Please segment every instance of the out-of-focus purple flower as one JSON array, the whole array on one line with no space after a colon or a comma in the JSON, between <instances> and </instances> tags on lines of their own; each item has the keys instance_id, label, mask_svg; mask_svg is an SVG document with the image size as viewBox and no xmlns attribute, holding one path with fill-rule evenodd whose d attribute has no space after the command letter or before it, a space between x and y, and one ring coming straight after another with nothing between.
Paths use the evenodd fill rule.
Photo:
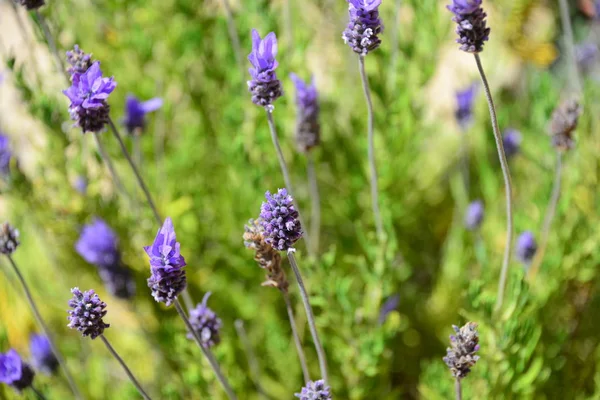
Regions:
<instances>
[{"instance_id":1,"label":"out-of-focus purple flower","mask_svg":"<svg viewBox=\"0 0 600 400\"><path fill-rule=\"evenodd\" d=\"M123 122L129 134L133 134L137 130L143 131L145 128L145 116L146 114L157 110L162 107L164 101L160 98L154 98L147 101L143 102L133 95L129 94L126 99L125 110L125 117Z\"/></svg>"},{"instance_id":2,"label":"out-of-focus purple flower","mask_svg":"<svg viewBox=\"0 0 600 400\"><path fill-rule=\"evenodd\" d=\"M80 176L77 176L73 185L73 186L80 194L85 195L87 191L88 182L84 176L78 175Z\"/></svg>"},{"instance_id":3,"label":"out-of-focus purple flower","mask_svg":"<svg viewBox=\"0 0 600 400\"><path fill-rule=\"evenodd\" d=\"M383 26L379 16L378 8L381 4L381 0L347 0L349 8L349 22L342 35L344 42L356 53L365 56L370 52L378 48L382 42L379 36L383 31Z\"/></svg>"},{"instance_id":4,"label":"out-of-focus purple flower","mask_svg":"<svg viewBox=\"0 0 600 400\"><path fill-rule=\"evenodd\" d=\"M446 7L455 15L452 19L457 25L456 32L459 37L456 42L460 44L460 49L466 52L473 53L480 53L483 49L484 42L489 40L490 29L486 25L486 19L487 15L481 7L483 0L452 0L452 3Z\"/></svg>"},{"instance_id":5,"label":"out-of-focus purple flower","mask_svg":"<svg viewBox=\"0 0 600 400\"><path fill-rule=\"evenodd\" d=\"M211 293L207 292L203 298L202 303L198 304L196 308L190 310L189 320L194 329L201 339L202 343L205 347L212 347L220 343L220 330L222 326L222 322L215 312L206 305ZM194 339L190 331L186 336L190 339Z\"/></svg>"},{"instance_id":6,"label":"out-of-focus purple flower","mask_svg":"<svg viewBox=\"0 0 600 400\"><path fill-rule=\"evenodd\" d=\"M585 42L576 46L576 59L579 67L582 71L586 73L590 71L597 63L599 58L599 49L597 44L593 42Z\"/></svg>"},{"instance_id":7,"label":"out-of-focus purple flower","mask_svg":"<svg viewBox=\"0 0 600 400\"><path fill-rule=\"evenodd\" d=\"M0 175L7 176L10 172L10 162L12 154L10 147L10 141L8 137L0 132Z\"/></svg>"},{"instance_id":8,"label":"out-of-focus purple flower","mask_svg":"<svg viewBox=\"0 0 600 400\"><path fill-rule=\"evenodd\" d=\"M528 231L524 231L517 239L516 246L516 255L519 260L524 264L529 265L533 259L536 253L537 249L537 243L534 236L532 232Z\"/></svg>"},{"instance_id":9,"label":"out-of-focus purple flower","mask_svg":"<svg viewBox=\"0 0 600 400\"><path fill-rule=\"evenodd\" d=\"M17 352L13 349L12 349L5 353L0 353L0 382L7 384L15 389L19 392L31 386L34 378L35 374L29 365L23 361Z\"/></svg>"},{"instance_id":10,"label":"out-of-focus purple flower","mask_svg":"<svg viewBox=\"0 0 600 400\"><path fill-rule=\"evenodd\" d=\"M72 77L75 73L81 74L85 73L92 65L92 55L86 53L76 44L72 50L66 52L67 61L71 66L68 70Z\"/></svg>"},{"instance_id":11,"label":"out-of-focus purple flower","mask_svg":"<svg viewBox=\"0 0 600 400\"><path fill-rule=\"evenodd\" d=\"M282 84L277 78L275 70L279 64L275 59L278 47L276 35L272 32L267 34L263 40L254 28L252 31L252 51L247 58L253 66L249 70L252 79L247 82L250 91L252 95L252 100L254 104L265 107L271 106L276 99L283 95Z\"/></svg>"},{"instance_id":12,"label":"out-of-focus purple flower","mask_svg":"<svg viewBox=\"0 0 600 400\"><path fill-rule=\"evenodd\" d=\"M69 110L72 119L82 128L83 132L99 132L108 121L110 108L107 102L108 97L116 87L116 83L113 77L107 78L102 76L99 62L94 62L90 68L84 73L75 73L72 77L72 86L62 92L68 97L71 102Z\"/></svg>"},{"instance_id":13,"label":"out-of-focus purple flower","mask_svg":"<svg viewBox=\"0 0 600 400\"><path fill-rule=\"evenodd\" d=\"M290 76L295 85L296 91L297 118L296 133L296 140L298 149L302 152L307 152L318 145L320 141L319 106L318 99L318 95L314 79L314 76L308 85L296 75L292 73Z\"/></svg>"},{"instance_id":14,"label":"out-of-focus purple flower","mask_svg":"<svg viewBox=\"0 0 600 400\"><path fill-rule=\"evenodd\" d=\"M28 10L35 10L45 5L45 1L43 0L18 0L19 4L24 7Z\"/></svg>"},{"instance_id":15,"label":"out-of-focus purple flower","mask_svg":"<svg viewBox=\"0 0 600 400\"><path fill-rule=\"evenodd\" d=\"M506 157L510 158L514 156L519 153L522 140L522 137L519 131L515 129L506 129L503 135L503 145Z\"/></svg>"},{"instance_id":16,"label":"out-of-focus purple flower","mask_svg":"<svg viewBox=\"0 0 600 400\"><path fill-rule=\"evenodd\" d=\"M595 19L600 20L600 0L595 0L594 4L595 12Z\"/></svg>"},{"instance_id":17,"label":"out-of-focus purple flower","mask_svg":"<svg viewBox=\"0 0 600 400\"><path fill-rule=\"evenodd\" d=\"M468 205L465 216L465 225L468 230L475 231L479 229L483 221L485 213L483 201L479 200L475 200Z\"/></svg>"},{"instance_id":18,"label":"out-of-focus purple flower","mask_svg":"<svg viewBox=\"0 0 600 400\"><path fill-rule=\"evenodd\" d=\"M48 375L53 374L58 369L59 365L58 359L52 350L49 339L43 335L35 334L30 337L30 346L31 361L35 369Z\"/></svg>"},{"instance_id":19,"label":"out-of-focus purple flower","mask_svg":"<svg viewBox=\"0 0 600 400\"><path fill-rule=\"evenodd\" d=\"M136 284L133 278L131 270L126 266L121 263L115 265L110 267L100 267L98 270L100 276L108 292L115 297L126 300L134 297L136 289Z\"/></svg>"},{"instance_id":20,"label":"out-of-focus purple flower","mask_svg":"<svg viewBox=\"0 0 600 400\"><path fill-rule=\"evenodd\" d=\"M186 266L185 258L180 254L180 244L176 240L176 236L171 218L167 218L162 226L159 230L152 245L144 247L144 249L150 258L151 276L148 280L148 286L151 288L154 299L158 302L162 302L169 306L174 302L177 297L185 288L187 284L185 270L182 268Z\"/></svg>"},{"instance_id":21,"label":"out-of-focus purple flower","mask_svg":"<svg viewBox=\"0 0 600 400\"><path fill-rule=\"evenodd\" d=\"M302 237L303 233L299 218L299 214L294 205L292 197L288 194L286 188L277 190L279 191L273 196L268 190L265 195L267 201L262 203L260 216L262 225L264 230L265 241L275 249L281 251L285 251L293 247L294 243Z\"/></svg>"},{"instance_id":22,"label":"out-of-focus purple flower","mask_svg":"<svg viewBox=\"0 0 600 400\"><path fill-rule=\"evenodd\" d=\"M456 102L455 117L458 124L460 128L464 131L468 129L471 124L473 120L473 112L474 102L478 89L478 84L472 84L468 88L456 92Z\"/></svg>"},{"instance_id":23,"label":"out-of-focus purple flower","mask_svg":"<svg viewBox=\"0 0 600 400\"><path fill-rule=\"evenodd\" d=\"M466 377L480 357L475 354L479 349L479 338L477 328L477 323L469 322L460 328L454 325L453 328L456 334L450 336L451 347L447 348L447 354L443 359L446 364L449 368L453 376L459 379Z\"/></svg>"},{"instance_id":24,"label":"out-of-focus purple flower","mask_svg":"<svg viewBox=\"0 0 600 400\"><path fill-rule=\"evenodd\" d=\"M118 246L118 238L114 231L100 218L95 218L93 222L83 227L80 237L75 246L77 252L89 263L101 267L112 267L119 263L120 257Z\"/></svg>"},{"instance_id":25,"label":"out-of-focus purple flower","mask_svg":"<svg viewBox=\"0 0 600 400\"><path fill-rule=\"evenodd\" d=\"M93 289L82 293L77 287L70 290L74 297L68 301L68 305L73 309L68 311L69 316L67 318L69 322L68 327L80 331L84 337L89 336L94 339L103 333L105 329L109 327L109 324L104 323L103 318L107 312L105 309L107 305L97 295Z\"/></svg>"},{"instance_id":26,"label":"out-of-focus purple flower","mask_svg":"<svg viewBox=\"0 0 600 400\"><path fill-rule=\"evenodd\" d=\"M301 400L331 400L332 398L330 387L326 385L324 380L318 380L316 381L310 381L302 388L300 393L295 393L295 397L299 398Z\"/></svg>"},{"instance_id":27,"label":"out-of-focus purple flower","mask_svg":"<svg viewBox=\"0 0 600 400\"><path fill-rule=\"evenodd\" d=\"M387 318L390 313L398 308L400 301L400 297L398 294L394 294L387 299L381 307L378 321L380 325L384 323L387 319Z\"/></svg>"},{"instance_id":28,"label":"out-of-focus purple flower","mask_svg":"<svg viewBox=\"0 0 600 400\"><path fill-rule=\"evenodd\" d=\"M0 227L0 254L11 255L16 249L20 245L19 237L19 231L7 222L4 222Z\"/></svg>"},{"instance_id":29,"label":"out-of-focus purple flower","mask_svg":"<svg viewBox=\"0 0 600 400\"><path fill-rule=\"evenodd\" d=\"M573 134L577 127L579 118L582 112L582 108L576 99L567 99L560 104L554 111L551 117L550 128L550 133L552 137L552 143L555 148L560 151L569 151L574 145L574 141Z\"/></svg>"}]
</instances>

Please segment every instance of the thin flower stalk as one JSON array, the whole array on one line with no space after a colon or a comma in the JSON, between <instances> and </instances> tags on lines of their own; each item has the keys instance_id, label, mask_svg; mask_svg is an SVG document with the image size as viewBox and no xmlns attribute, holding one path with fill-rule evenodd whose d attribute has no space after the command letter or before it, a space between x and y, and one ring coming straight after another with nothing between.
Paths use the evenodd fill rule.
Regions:
<instances>
[{"instance_id":1,"label":"thin flower stalk","mask_svg":"<svg viewBox=\"0 0 600 400\"><path fill-rule=\"evenodd\" d=\"M314 155L311 151L307 156L307 173L309 184L309 191L312 202L311 206L310 237L312 239L313 249L313 254L318 254L319 249L321 217L320 201L319 190L315 165Z\"/></svg>"},{"instance_id":2,"label":"thin flower stalk","mask_svg":"<svg viewBox=\"0 0 600 400\"><path fill-rule=\"evenodd\" d=\"M118 175L110 157L108 155L102 143L98 134L97 133L93 133L94 138L98 147L98 151L103 161L107 167L110 173L114 183L117 188L117 190L121 192L129 200L129 196L121 180Z\"/></svg>"},{"instance_id":3,"label":"thin flower stalk","mask_svg":"<svg viewBox=\"0 0 600 400\"><path fill-rule=\"evenodd\" d=\"M456 400L462 400L462 387L460 378L456 378L455 381L455 390Z\"/></svg>"},{"instance_id":4,"label":"thin flower stalk","mask_svg":"<svg viewBox=\"0 0 600 400\"><path fill-rule=\"evenodd\" d=\"M558 0L560 9L561 21L564 33L564 45L566 49L569 77L569 82L570 88L575 94L580 95L582 91L582 86L577 63L573 32L569 12L568 4L566 0Z\"/></svg>"},{"instance_id":5,"label":"thin flower stalk","mask_svg":"<svg viewBox=\"0 0 600 400\"><path fill-rule=\"evenodd\" d=\"M268 398L265 393L260 382L260 377L259 372L260 370L257 357L253 350L242 320L239 319L234 322L235 329L242 343L245 354L248 362L250 375L256 389L260 397L264 399Z\"/></svg>"},{"instance_id":6,"label":"thin flower stalk","mask_svg":"<svg viewBox=\"0 0 600 400\"><path fill-rule=\"evenodd\" d=\"M397 69L399 57L399 41L400 13L402 0L396 0L394 7L395 7L394 21L392 25L391 42L392 53L391 57L390 66L390 90L396 90L397 74Z\"/></svg>"},{"instance_id":7,"label":"thin flower stalk","mask_svg":"<svg viewBox=\"0 0 600 400\"><path fill-rule=\"evenodd\" d=\"M223 6L225 10L228 32L234 53L237 64L240 70L240 76L243 78L246 73L243 63L243 59L241 47L238 32L232 10L230 5L229 0L222 0Z\"/></svg>"},{"instance_id":8,"label":"thin flower stalk","mask_svg":"<svg viewBox=\"0 0 600 400\"><path fill-rule=\"evenodd\" d=\"M310 380L310 375L308 369L305 355L302 347L302 343L300 338L296 324L292 305L287 291L281 291L284 298L285 303L294 341L297 351L305 383L306 385Z\"/></svg>"}]
</instances>

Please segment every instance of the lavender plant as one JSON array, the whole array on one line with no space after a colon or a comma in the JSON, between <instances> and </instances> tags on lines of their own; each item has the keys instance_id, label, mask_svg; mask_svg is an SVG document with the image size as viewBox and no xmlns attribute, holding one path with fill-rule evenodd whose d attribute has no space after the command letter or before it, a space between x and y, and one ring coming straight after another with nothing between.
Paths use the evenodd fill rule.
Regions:
<instances>
[{"instance_id":1,"label":"lavender plant","mask_svg":"<svg viewBox=\"0 0 600 400\"><path fill-rule=\"evenodd\" d=\"M471 369L480 358L476 353L479 349L479 335L477 329L477 323L469 322L462 327L452 325L456 335L450 335L450 341L451 347L447 347L447 354L443 359L455 379L456 400L462 400L462 380L470 373Z\"/></svg>"},{"instance_id":2,"label":"lavender plant","mask_svg":"<svg viewBox=\"0 0 600 400\"><path fill-rule=\"evenodd\" d=\"M12 157L12 152L10 146L10 141L8 137L0 132L0 176L5 177L9 175L10 171L10 161Z\"/></svg>"},{"instance_id":3,"label":"lavender plant","mask_svg":"<svg viewBox=\"0 0 600 400\"><path fill-rule=\"evenodd\" d=\"M50 375L54 374L58 369L60 365L58 360L52 349L50 341L46 335L35 334L30 337L29 345L32 365L35 369L45 374Z\"/></svg>"},{"instance_id":4,"label":"lavender plant","mask_svg":"<svg viewBox=\"0 0 600 400\"><path fill-rule=\"evenodd\" d=\"M220 331L222 327L222 322L221 320L212 309L207 306L207 302L212 292L207 292L203 298L202 303L199 303L194 309L190 310L189 320L194 329L196 335L202 339L203 346L208 347L213 347L219 344L221 340L220 335ZM192 340L194 339L194 335L190 332L187 337Z\"/></svg>"},{"instance_id":5,"label":"lavender plant","mask_svg":"<svg viewBox=\"0 0 600 400\"><path fill-rule=\"evenodd\" d=\"M146 126L146 115L157 110L162 107L164 101L160 98L153 98L143 102L131 94L127 96L125 106L125 116L123 120L123 124L126 128L127 132L133 139L133 147L134 159L137 165L141 167L141 161L142 163L140 137Z\"/></svg>"},{"instance_id":6,"label":"lavender plant","mask_svg":"<svg viewBox=\"0 0 600 400\"><path fill-rule=\"evenodd\" d=\"M330 400L333 398L332 396L330 387L326 384L324 380L319 380L314 382L312 381L309 382L302 388L300 393L295 393L295 397L299 398L301 400Z\"/></svg>"},{"instance_id":7,"label":"lavender plant","mask_svg":"<svg viewBox=\"0 0 600 400\"><path fill-rule=\"evenodd\" d=\"M528 269L538 249L538 245L532 232L528 231L525 231L518 237L516 242L515 251L517 259L525 265L527 269Z\"/></svg>"},{"instance_id":8,"label":"lavender plant","mask_svg":"<svg viewBox=\"0 0 600 400\"><path fill-rule=\"evenodd\" d=\"M506 159L510 159L516 155L520 152L520 147L522 140L521 133L517 130L512 128L504 130L503 139L503 144L505 151Z\"/></svg>"},{"instance_id":9,"label":"lavender plant","mask_svg":"<svg viewBox=\"0 0 600 400\"><path fill-rule=\"evenodd\" d=\"M9 385L19 393L21 393L27 389L31 389L37 396L41 400L45 400L45 396L34 387L33 384L35 373L28 363L23 361L19 354L13 349L12 349L5 353L0 353L0 382Z\"/></svg>"},{"instance_id":10,"label":"lavender plant","mask_svg":"<svg viewBox=\"0 0 600 400\"><path fill-rule=\"evenodd\" d=\"M465 214L465 226L468 230L475 231L479 229L483 221L485 215L485 211L483 203L481 200L475 200L469 204Z\"/></svg>"},{"instance_id":11,"label":"lavender plant","mask_svg":"<svg viewBox=\"0 0 600 400\"><path fill-rule=\"evenodd\" d=\"M367 103L368 119L368 151L372 204L376 229L378 237L382 240L385 234L379 207L379 196L378 189L374 142L374 117L371 96L368 79L365 69L365 56L370 52L378 48L382 42L379 36L383 30L383 26L379 16L379 12L378 8L381 4L381 0L347 0L349 8L349 23L342 35L343 40L354 52L358 54L359 68L365 98Z\"/></svg>"},{"instance_id":12,"label":"lavender plant","mask_svg":"<svg viewBox=\"0 0 600 400\"><path fill-rule=\"evenodd\" d=\"M455 95L456 99L455 119L457 122L462 132L464 137L460 138L461 158L461 164L464 183L466 192L469 193L470 189L469 144L469 138L468 131L474 119L474 103L478 90L478 86L474 83L465 89L457 91Z\"/></svg>"}]
</instances>

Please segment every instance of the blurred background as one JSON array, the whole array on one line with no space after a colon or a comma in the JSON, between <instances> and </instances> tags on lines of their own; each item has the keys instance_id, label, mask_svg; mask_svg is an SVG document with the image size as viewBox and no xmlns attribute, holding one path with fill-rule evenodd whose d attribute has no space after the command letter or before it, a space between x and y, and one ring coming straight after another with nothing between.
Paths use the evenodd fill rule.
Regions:
<instances>
[{"instance_id":1,"label":"blurred background","mask_svg":"<svg viewBox=\"0 0 600 400\"><path fill-rule=\"evenodd\" d=\"M593 1L569 1L584 109L576 133L576 146L564 156L561 195L542 267L534 280L526 279L527 266L513 256L503 312L492 316L506 233L504 190L487 107L473 57L457 49L452 18L444 0L383 0L379 11L385 26L381 47L365 58L375 109L376 152L382 213L388 241L381 245L375 235L368 182L366 109L355 55L340 38L348 19L346 1L229 0L231 17L240 42L241 58L236 53L228 28L228 11L221 0L98 1L51 1L40 9L62 53L77 44L99 61L106 76L114 76L119 85L109 99L113 121L122 121L126 96L130 93L141 99L163 98L163 107L148 116L146 130L138 137L140 169L163 215L172 217L185 260L190 294L198 302L210 291L209 305L222 319L221 343L213 350L240 399L291 399L303 384L282 296L274 289L260 286L265 276L242 241L245 223L258 215L265 191L284 186L263 110L251 103L246 84L251 29L279 35L278 74L286 94L276 102L274 116L301 210L309 216L310 204L306 156L296 150L294 86L288 75L293 72L307 81L314 74L321 107L322 144L313 151L321 200L321 237L317 257L308 257L304 243L299 243L297 257L307 284L330 367L330 381L335 399L451 399L454 380L442 359L454 324L479 323L481 359L463 383L464 398L493 399L600 399L600 328L595 319L599 311L600 209L597 184L600 177L600 17ZM69 120L65 78L54 62L35 14L6 0L0 1L0 129L9 139L12 162L1 183L0 213L21 232L21 245L14 255L86 399L138 399L138 393L103 345L65 327L70 287L94 288L108 305L106 336L155 399L225 399L223 391L174 310L154 302L147 287L148 260L141 247L151 244L158 229L115 139L107 131L99 136L124 183L125 194L118 191L98 152L92 133L83 135ZM500 128L519 130L522 140L519 151L509 159L513 179L516 235L529 230L538 238L552 189L556 153L547 132L552 112L566 96L568 74L558 2L539 0L485 0L491 34L481 58L495 97ZM100 217L117 233L123 262L131 269L137 288L135 297L125 301L109 294L96 268L74 250L83 226ZM13 348L29 359L29 336L40 331L4 256L0 265L0 352ZM296 286L290 290L312 376L318 376L318 364ZM62 374L37 375L36 386L50 399L73 398ZM456 119L457 94L477 82L472 122L462 130ZM478 232L468 231L463 222L467 204L480 198L486 215ZM0 399L20 398L12 388L1 385ZM235 320L243 321L248 343L235 331ZM470 179L468 189L463 184L465 148ZM134 137L125 137L133 153Z\"/></svg>"}]
</instances>

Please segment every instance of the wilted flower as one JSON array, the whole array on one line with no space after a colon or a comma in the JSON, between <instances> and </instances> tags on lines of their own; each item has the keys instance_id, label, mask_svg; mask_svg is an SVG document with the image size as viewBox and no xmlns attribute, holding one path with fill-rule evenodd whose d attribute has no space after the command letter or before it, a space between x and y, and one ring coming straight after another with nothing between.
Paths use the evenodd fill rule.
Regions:
<instances>
[{"instance_id":1,"label":"wilted flower","mask_svg":"<svg viewBox=\"0 0 600 400\"><path fill-rule=\"evenodd\" d=\"M537 243L534 236L532 232L528 231L524 231L517 239L516 246L516 256L521 262L525 264L529 264L532 260L537 250Z\"/></svg>"},{"instance_id":2,"label":"wilted flower","mask_svg":"<svg viewBox=\"0 0 600 400\"><path fill-rule=\"evenodd\" d=\"M250 219L247 225L245 225L245 232L243 236L245 247L255 250L255 260L261 268L265 269L267 273L267 280L261 285L266 286L271 286L277 288L283 292L287 292L289 284L281 264L281 254L265 241L264 233L264 229L261 223L260 219L256 220Z\"/></svg>"},{"instance_id":3,"label":"wilted flower","mask_svg":"<svg viewBox=\"0 0 600 400\"><path fill-rule=\"evenodd\" d=\"M17 352L13 349L12 349L5 353L0 353L0 382L7 384L15 389L19 392L31 386L32 385L35 374L29 365L23 361Z\"/></svg>"},{"instance_id":4,"label":"wilted flower","mask_svg":"<svg viewBox=\"0 0 600 400\"><path fill-rule=\"evenodd\" d=\"M10 162L12 155L10 147L10 141L8 137L0 132L0 175L8 175L10 172Z\"/></svg>"},{"instance_id":5,"label":"wilted flower","mask_svg":"<svg viewBox=\"0 0 600 400\"><path fill-rule=\"evenodd\" d=\"M552 136L552 142L555 148L560 151L566 151L572 148L574 145L573 133L577 127L579 117L582 113L582 109L578 102L572 98L561 103L554 111L551 118L550 129L550 133Z\"/></svg>"},{"instance_id":6,"label":"wilted flower","mask_svg":"<svg viewBox=\"0 0 600 400\"><path fill-rule=\"evenodd\" d=\"M0 253L7 255L11 255L16 249L20 243L18 239L19 239L19 232L16 228L12 227L9 223L5 222L0 227Z\"/></svg>"},{"instance_id":7,"label":"wilted flower","mask_svg":"<svg viewBox=\"0 0 600 400\"><path fill-rule=\"evenodd\" d=\"M168 306L172 304L177 297L186 287L186 275L183 269L186 265L184 257L180 253L180 244L176 240L176 236L171 218L167 218L162 226L159 230L152 245L144 247L144 249L150 258L151 276L148 280L148 287L151 288L154 299L158 302L163 302Z\"/></svg>"},{"instance_id":8,"label":"wilted flower","mask_svg":"<svg viewBox=\"0 0 600 400\"><path fill-rule=\"evenodd\" d=\"M158 110L162 106L163 102L162 98L154 98L144 102L142 102L137 98L131 94L126 97L125 112L125 117L123 122L129 134L133 134L136 129L143 131L145 128L145 114Z\"/></svg>"},{"instance_id":9,"label":"wilted flower","mask_svg":"<svg viewBox=\"0 0 600 400\"><path fill-rule=\"evenodd\" d=\"M467 130L471 124L473 119L473 108L474 102L478 87L477 84L473 84L466 89L456 92L456 102L457 106L455 112L455 117L457 122L462 130Z\"/></svg>"},{"instance_id":10,"label":"wilted flower","mask_svg":"<svg viewBox=\"0 0 600 400\"><path fill-rule=\"evenodd\" d=\"M67 61L71 66L68 70L72 77L75 73L82 74L86 72L92 65L92 61L91 54L87 54L76 44L72 50L66 52Z\"/></svg>"},{"instance_id":11,"label":"wilted flower","mask_svg":"<svg viewBox=\"0 0 600 400\"><path fill-rule=\"evenodd\" d=\"M479 350L479 339L477 329L477 323L469 322L460 328L458 326L452 325L456 335L450 335L451 347L447 348L447 354L443 359L446 364L450 369L453 376L459 379L466 377L479 358L475 353Z\"/></svg>"},{"instance_id":12,"label":"wilted flower","mask_svg":"<svg viewBox=\"0 0 600 400\"><path fill-rule=\"evenodd\" d=\"M299 218L299 214L294 205L292 197L288 194L286 189L280 189L274 196L268 190L265 194L267 201L262 203L260 216L262 225L264 230L265 241L275 249L281 251L287 250L293 247L294 243L302 237L303 233Z\"/></svg>"},{"instance_id":13,"label":"wilted flower","mask_svg":"<svg viewBox=\"0 0 600 400\"><path fill-rule=\"evenodd\" d=\"M478 229L483 221L484 217L484 206L482 200L475 200L468 205L465 216L465 225L468 230L474 231Z\"/></svg>"},{"instance_id":14,"label":"wilted flower","mask_svg":"<svg viewBox=\"0 0 600 400\"><path fill-rule=\"evenodd\" d=\"M194 309L190 310L189 321L200 338L204 347L211 347L220 343L220 338L219 333L222 326L222 322L221 320L212 309L208 308L206 304L211 294L209 291L203 298L202 303L198 304ZM189 339L193 339L193 335L189 331L187 336Z\"/></svg>"},{"instance_id":15,"label":"wilted flower","mask_svg":"<svg viewBox=\"0 0 600 400\"><path fill-rule=\"evenodd\" d=\"M35 369L49 375L53 374L59 368L59 363L52 349L49 339L43 335L35 334L30 337L30 347L31 361Z\"/></svg>"},{"instance_id":16,"label":"wilted flower","mask_svg":"<svg viewBox=\"0 0 600 400\"><path fill-rule=\"evenodd\" d=\"M302 388L300 393L296 393L295 396L301 400L331 400L332 398L330 387L326 385L324 380L319 380L315 381L310 381Z\"/></svg>"},{"instance_id":17,"label":"wilted flower","mask_svg":"<svg viewBox=\"0 0 600 400\"><path fill-rule=\"evenodd\" d=\"M89 336L94 339L103 333L105 329L109 327L109 324L104 323L103 318L106 314L106 303L102 302L93 289L85 292L81 292L78 287L70 290L74 297L67 304L73 309L68 311L68 318L69 322L68 327L80 331L84 337Z\"/></svg>"},{"instance_id":18,"label":"wilted flower","mask_svg":"<svg viewBox=\"0 0 600 400\"><path fill-rule=\"evenodd\" d=\"M379 318L378 320L379 324L383 324L387 318L390 313L398 308L400 301L400 297L398 294L394 294L387 299L382 306L380 310Z\"/></svg>"},{"instance_id":19,"label":"wilted flower","mask_svg":"<svg viewBox=\"0 0 600 400\"><path fill-rule=\"evenodd\" d=\"M115 265L110 267L100 267L98 270L100 276L108 292L115 297L122 299L129 299L135 296L136 284L133 278L131 270L121 263Z\"/></svg>"},{"instance_id":20,"label":"wilted flower","mask_svg":"<svg viewBox=\"0 0 600 400\"><path fill-rule=\"evenodd\" d=\"M296 75L292 73L290 76L295 85L296 89L297 120L296 131L296 140L298 148L301 152L307 152L316 146L320 143L320 135L319 112L318 96L313 76L310 84L307 84Z\"/></svg>"},{"instance_id":21,"label":"wilted flower","mask_svg":"<svg viewBox=\"0 0 600 400\"><path fill-rule=\"evenodd\" d=\"M252 100L254 104L265 107L270 106L278 98L283 95L281 83L277 78L275 70L279 63L274 59L277 54L277 39L275 33L270 32L263 40L254 28L252 31L252 51L247 58L253 66L249 70L252 79L247 82L249 90L252 94Z\"/></svg>"},{"instance_id":22,"label":"wilted flower","mask_svg":"<svg viewBox=\"0 0 600 400\"><path fill-rule=\"evenodd\" d=\"M487 15L481 7L482 0L452 0L452 3L446 7L454 14L453 21L457 23L456 33L460 37L455 41L460 44L460 49L466 52L473 53L480 53L483 49L484 42L489 40L490 28L486 27L486 19Z\"/></svg>"},{"instance_id":23,"label":"wilted flower","mask_svg":"<svg viewBox=\"0 0 600 400\"><path fill-rule=\"evenodd\" d=\"M109 120L109 112L110 108L106 100L115 88L116 84L113 77L109 78L103 77L99 62L94 62L90 68L84 73L75 73L72 77L72 86L63 92L71 101L69 111L72 119L82 128L83 132L99 132Z\"/></svg>"},{"instance_id":24,"label":"wilted flower","mask_svg":"<svg viewBox=\"0 0 600 400\"><path fill-rule=\"evenodd\" d=\"M521 135L519 131L515 129L508 129L504 131L503 140L503 145L506 157L510 158L519 153L522 139Z\"/></svg>"},{"instance_id":25,"label":"wilted flower","mask_svg":"<svg viewBox=\"0 0 600 400\"><path fill-rule=\"evenodd\" d=\"M80 237L75 246L77 252L89 263L101 267L112 267L119 263L120 255L118 248L118 239L114 231L100 218L95 218L93 223L84 226L81 232Z\"/></svg>"},{"instance_id":26,"label":"wilted flower","mask_svg":"<svg viewBox=\"0 0 600 400\"><path fill-rule=\"evenodd\" d=\"M34 10L39 8L45 5L45 1L43 0L18 0L19 4L24 7L28 10Z\"/></svg>"},{"instance_id":27,"label":"wilted flower","mask_svg":"<svg viewBox=\"0 0 600 400\"><path fill-rule=\"evenodd\" d=\"M379 16L378 8L381 4L381 0L347 0L349 8L349 22L342 35L344 42L356 53L365 56L370 52L378 48L382 42L379 36L383 30L383 26Z\"/></svg>"}]
</instances>

